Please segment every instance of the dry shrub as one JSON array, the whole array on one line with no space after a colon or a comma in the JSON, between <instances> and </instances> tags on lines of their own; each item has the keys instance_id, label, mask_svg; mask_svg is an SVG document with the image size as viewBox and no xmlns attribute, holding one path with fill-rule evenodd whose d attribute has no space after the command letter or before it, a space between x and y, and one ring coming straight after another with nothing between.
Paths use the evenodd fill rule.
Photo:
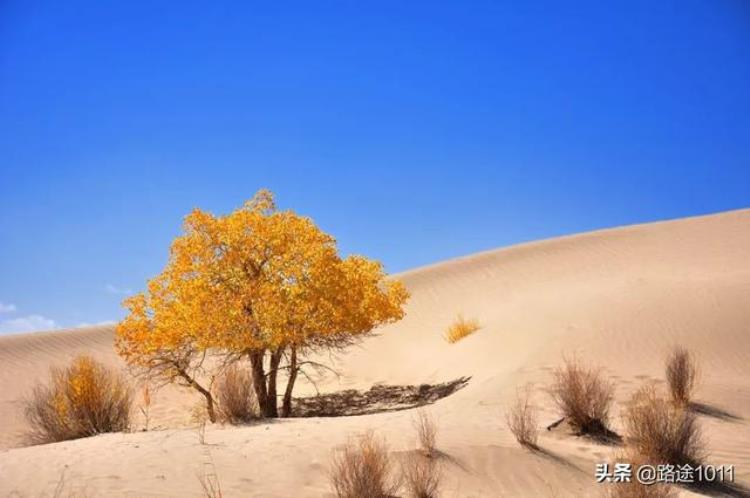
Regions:
<instances>
[{"instance_id":1,"label":"dry shrub","mask_svg":"<svg viewBox=\"0 0 750 498\"><path fill-rule=\"evenodd\" d=\"M391 464L387 446L384 442L376 438L372 433L368 432L356 441L351 441L342 449L334 454L330 476L333 489L338 498L386 498L395 495L399 487L399 483L392 478Z\"/></svg>"},{"instance_id":2,"label":"dry shrub","mask_svg":"<svg viewBox=\"0 0 750 498\"><path fill-rule=\"evenodd\" d=\"M608 430L609 413L613 398L613 385L604 378L600 370L585 367L574 359L566 359L562 368L558 368L554 373L554 382L551 392L552 398L568 422L582 434L606 434Z\"/></svg>"},{"instance_id":3,"label":"dry shrub","mask_svg":"<svg viewBox=\"0 0 750 498\"><path fill-rule=\"evenodd\" d=\"M204 498L223 498L223 492L222 492L220 480L216 471L214 463L209 450L209 461L204 464L203 473L198 475L198 479L201 485Z\"/></svg>"},{"instance_id":4,"label":"dry shrub","mask_svg":"<svg viewBox=\"0 0 750 498\"><path fill-rule=\"evenodd\" d=\"M628 482L610 483L609 492L606 496L609 498L677 498L677 494L673 488L665 484L656 484L648 485L640 483L636 478Z\"/></svg>"},{"instance_id":5,"label":"dry shrub","mask_svg":"<svg viewBox=\"0 0 750 498\"><path fill-rule=\"evenodd\" d=\"M636 476L637 469L642 465L647 464L646 459L631 450L629 451L619 452L615 457L615 462L620 463L630 463L633 474L629 482L612 482L607 484L608 488L607 498L676 498L677 494L673 487L662 483L655 483L647 485L639 482Z\"/></svg>"},{"instance_id":6,"label":"dry shrub","mask_svg":"<svg viewBox=\"0 0 750 498\"><path fill-rule=\"evenodd\" d=\"M197 403L192 407L190 419L197 437L199 444L204 445L206 444L205 436L207 423L209 422L209 417L205 408L201 403Z\"/></svg>"},{"instance_id":7,"label":"dry shrub","mask_svg":"<svg viewBox=\"0 0 750 498\"><path fill-rule=\"evenodd\" d=\"M679 346L674 348L667 359L666 372L666 377L672 398L675 403L680 405L685 406L689 403L692 392L696 385L698 377L698 368L695 360L688 350L683 347Z\"/></svg>"},{"instance_id":8,"label":"dry shrub","mask_svg":"<svg viewBox=\"0 0 750 498\"><path fill-rule=\"evenodd\" d=\"M429 413L422 409L418 409L413 422L417 435L420 450L423 452L424 456L430 458L436 455L436 444L437 428L434 420Z\"/></svg>"},{"instance_id":9,"label":"dry shrub","mask_svg":"<svg viewBox=\"0 0 750 498\"><path fill-rule=\"evenodd\" d=\"M610 483L606 497L609 498L677 498L678 495L672 487L664 483L644 484L640 483L636 478L632 478L630 482L624 482Z\"/></svg>"},{"instance_id":10,"label":"dry shrub","mask_svg":"<svg viewBox=\"0 0 750 498\"><path fill-rule=\"evenodd\" d=\"M102 433L125 431L129 429L132 403L132 392L124 377L87 356L79 356L74 359L68 367L61 369L54 367L51 371L49 384L39 384L35 386L31 395L25 402L25 413L31 427L28 437L34 443L46 443L86 437Z\"/></svg>"},{"instance_id":11,"label":"dry shrub","mask_svg":"<svg viewBox=\"0 0 750 498\"><path fill-rule=\"evenodd\" d=\"M437 498L441 477L441 473L436 459L432 458L428 458L418 454L410 454L409 458L403 462L402 467L403 478L408 496L415 498Z\"/></svg>"},{"instance_id":12,"label":"dry shrub","mask_svg":"<svg viewBox=\"0 0 750 498\"><path fill-rule=\"evenodd\" d=\"M202 490L204 498L223 498L220 483L216 474L207 473L198 477L201 485Z\"/></svg>"},{"instance_id":13,"label":"dry shrub","mask_svg":"<svg viewBox=\"0 0 750 498\"><path fill-rule=\"evenodd\" d=\"M232 424L245 423L258 418L258 407L252 381L251 373L246 369L233 365L227 369L217 382L215 388L218 405L218 413L221 420Z\"/></svg>"},{"instance_id":14,"label":"dry shrub","mask_svg":"<svg viewBox=\"0 0 750 498\"><path fill-rule=\"evenodd\" d=\"M481 328L478 319L465 319L460 313L446 331L445 338L449 343L454 343L475 332Z\"/></svg>"},{"instance_id":15,"label":"dry shrub","mask_svg":"<svg viewBox=\"0 0 750 498\"><path fill-rule=\"evenodd\" d=\"M96 495L91 494L88 488L88 484L81 486L74 484L70 486L65 476L68 465L66 464L61 473L53 489L49 493L45 492L35 495L38 498L47 498L48 496L52 498L90 498ZM16 489L12 489L8 494L2 495L8 498L26 498L28 495Z\"/></svg>"},{"instance_id":16,"label":"dry shrub","mask_svg":"<svg viewBox=\"0 0 750 498\"><path fill-rule=\"evenodd\" d=\"M143 416L144 420L144 430L147 431L149 430L150 413L150 409L152 402L150 384L147 382L143 384L141 391L141 404L139 408Z\"/></svg>"},{"instance_id":17,"label":"dry shrub","mask_svg":"<svg viewBox=\"0 0 750 498\"><path fill-rule=\"evenodd\" d=\"M531 394L530 389L516 391L516 399L514 403L506 414L506 422L508 427L517 440L521 445L532 449L537 447L538 428L536 412L530 402Z\"/></svg>"},{"instance_id":18,"label":"dry shrub","mask_svg":"<svg viewBox=\"0 0 750 498\"><path fill-rule=\"evenodd\" d=\"M677 494L673 488L665 484L641 484L637 479L633 479L629 482L618 482L610 484L609 493L607 493L607 498L677 498Z\"/></svg>"},{"instance_id":19,"label":"dry shrub","mask_svg":"<svg viewBox=\"0 0 750 498\"><path fill-rule=\"evenodd\" d=\"M655 388L650 384L640 389L634 396L625 414L625 422L629 443L634 451L652 464L699 464L705 456L704 444L696 416L684 407L676 406L657 395Z\"/></svg>"},{"instance_id":20,"label":"dry shrub","mask_svg":"<svg viewBox=\"0 0 750 498\"><path fill-rule=\"evenodd\" d=\"M53 498L88 498L93 496L88 489L88 485L81 486L75 485L77 484L70 485L66 480L65 474L68 466L66 465L56 483L54 488L50 493L44 492L36 496L43 498L49 496ZM5 495L9 498L24 498L28 495L13 489L9 494Z\"/></svg>"}]
</instances>

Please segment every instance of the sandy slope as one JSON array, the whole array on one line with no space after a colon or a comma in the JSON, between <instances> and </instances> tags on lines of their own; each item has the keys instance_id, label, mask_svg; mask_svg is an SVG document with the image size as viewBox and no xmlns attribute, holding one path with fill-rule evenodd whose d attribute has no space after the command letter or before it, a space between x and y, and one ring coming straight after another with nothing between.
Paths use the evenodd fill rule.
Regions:
<instances>
[{"instance_id":1,"label":"sandy slope","mask_svg":"<svg viewBox=\"0 0 750 498\"><path fill-rule=\"evenodd\" d=\"M670 345L681 343L699 354L704 374L698 400L734 416L700 416L714 464L735 464L740 482L750 484L750 250L750 209L709 216L607 230L496 250L407 272L401 275L413 294L406 318L337 362L343 378L323 380L324 391L348 387L367 388L375 382L417 384L473 376L467 387L429 407L440 424L439 445L444 454L445 496L600 496L604 488L593 483L594 464L609 455L613 449L561 433L544 431L540 442L547 455L533 454L519 448L503 425L503 411L518 386L532 382L542 423L552 423L557 417L543 389L563 354L572 354L603 367L616 384L618 402L623 402L643 381L662 378L663 358ZM118 363L112 351L112 329L102 328L0 337L0 448L0 497L19 490L25 497L49 495L63 472L71 490L85 489L89 496L201 496L197 476L213 460L226 496L284 497L323 496L329 493L326 472L331 450L351 435L371 428L386 438L396 455L414 448L411 410L355 417L284 420L250 427L208 429L206 445L200 445L194 430L184 427L194 398L168 389L158 396L154 410L155 425L168 428L144 433L108 435L53 445L10 449L23 427L19 400L37 376L79 351L87 351L108 362ZM455 345L448 345L440 335L458 312L480 319L483 329Z\"/></svg>"}]
</instances>

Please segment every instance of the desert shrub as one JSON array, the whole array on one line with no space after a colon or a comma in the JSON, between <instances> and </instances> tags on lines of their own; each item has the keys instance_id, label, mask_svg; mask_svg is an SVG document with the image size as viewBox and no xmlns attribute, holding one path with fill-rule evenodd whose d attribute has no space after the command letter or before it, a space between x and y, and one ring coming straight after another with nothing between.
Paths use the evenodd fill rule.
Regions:
<instances>
[{"instance_id":1,"label":"desert shrub","mask_svg":"<svg viewBox=\"0 0 750 498\"><path fill-rule=\"evenodd\" d=\"M538 427L536 413L530 401L531 394L529 389L517 391L514 403L506 414L506 422L509 429L521 445L530 448L536 448L536 444L538 436Z\"/></svg>"},{"instance_id":2,"label":"desert shrub","mask_svg":"<svg viewBox=\"0 0 750 498\"><path fill-rule=\"evenodd\" d=\"M223 498L223 493L221 487L221 483L214 464L213 459L210 453L210 450L206 450L209 456L209 461L204 464L203 473L198 475L198 480L199 480L204 498Z\"/></svg>"},{"instance_id":3,"label":"desert shrub","mask_svg":"<svg viewBox=\"0 0 750 498\"><path fill-rule=\"evenodd\" d=\"M665 484L642 484L635 478L628 482L619 482L611 484L607 498L677 498L677 493L669 486Z\"/></svg>"},{"instance_id":4,"label":"desert shrub","mask_svg":"<svg viewBox=\"0 0 750 498\"><path fill-rule=\"evenodd\" d=\"M621 463L630 463L633 474L630 481L614 482L607 484L607 493L604 495L608 498L676 498L677 494L671 486L662 483L644 484L640 483L636 477L637 469L648 462L643 456L639 455L630 448L615 455L614 462Z\"/></svg>"},{"instance_id":5,"label":"desert shrub","mask_svg":"<svg viewBox=\"0 0 750 498\"><path fill-rule=\"evenodd\" d=\"M704 444L696 416L684 407L674 405L659 396L652 385L646 385L635 394L625 413L625 424L629 441L634 451L651 463L680 464L698 464L705 456Z\"/></svg>"},{"instance_id":6,"label":"desert shrub","mask_svg":"<svg viewBox=\"0 0 750 498\"><path fill-rule=\"evenodd\" d=\"M132 403L132 391L123 377L87 356L79 356L72 361L67 368L52 368L49 384L37 384L25 404L25 415L31 427L28 437L34 443L46 443L80 438L108 432L125 431L129 429Z\"/></svg>"},{"instance_id":7,"label":"desert shrub","mask_svg":"<svg viewBox=\"0 0 750 498\"><path fill-rule=\"evenodd\" d=\"M445 338L449 343L454 343L475 332L480 328L479 320L473 319L465 319L460 313L446 331Z\"/></svg>"},{"instance_id":8,"label":"desert shrub","mask_svg":"<svg viewBox=\"0 0 750 498\"><path fill-rule=\"evenodd\" d=\"M612 483L608 490L607 498L676 498L677 495L673 488L664 484L658 484L648 485L640 483L637 479L632 479L630 482L624 482Z\"/></svg>"},{"instance_id":9,"label":"desert shrub","mask_svg":"<svg viewBox=\"0 0 750 498\"><path fill-rule=\"evenodd\" d=\"M93 496L89 491L87 485L81 486L77 484L71 484L66 479L66 475L67 465L63 469L57 481L53 490L49 493L43 493L37 496L45 497L50 496L53 498L88 498ZM27 495L14 489L6 496L16 498L25 498Z\"/></svg>"},{"instance_id":10,"label":"desert shrub","mask_svg":"<svg viewBox=\"0 0 750 498\"><path fill-rule=\"evenodd\" d=\"M619 482L610 484L606 496L608 498L677 498L677 494L673 488L668 485L658 483L649 485L640 483L637 479L633 478L628 482Z\"/></svg>"},{"instance_id":11,"label":"desert shrub","mask_svg":"<svg viewBox=\"0 0 750 498\"><path fill-rule=\"evenodd\" d=\"M151 390L150 386L148 382L147 382L142 385L141 392L141 403L139 407L140 412L143 416L144 422L144 430L147 431L149 430L150 415L150 408L152 403Z\"/></svg>"},{"instance_id":12,"label":"desert shrub","mask_svg":"<svg viewBox=\"0 0 750 498\"><path fill-rule=\"evenodd\" d=\"M574 359L566 359L562 368L557 369L554 373L554 382L550 392L554 401L570 425L583 434L599 434L606 433L609 419L609 413L613 398L613 386L603 376L600 370L585 367Z\"/></svg>"},{"instance_id":13,"label":"desert shrub","mask_svg":"<svg viewBox=\"0 0 750 498\"><path fill-rule=\"evenodd\" d=\"M207 411L201 403L197 403L190 409L190 421L197 437L199 444L204 445L206 444L205 434L207 425L210 420L210 418Z\"/></svg>"},{"instance_id":14,"label":"desert shrub","mask_svg":"<svg viewBox=\"0 0 750 498\"><path fill-rule=\"evenodd\" d=\"M698 374L698 368L695 360L688 350L678 345L670 354L667 360L666 371L666 377L672 398L675 403L681 405L687 405L697 382Z\"/></svg>"},{"instance_id":15,"label":"desert shrub","mask_svg":"<svg viewBox=\"0 0 750 498\"><path fill-rule=\"evenodd\" d=\"M248 370L235 365L227 369L217 382L215 386L219 417L222 421L234 424L245 423L258 418L258 409L251 374Z\"/></svg>"},{"instance_id":16,"label":"desert shrub","mask_svg":"<svg viewBox=\"0 0 750 498\"><path fill-rule=\"evenodd\" d=\"M223 495L218 477L214 474L207 473L199 476L199 481L201 485L203 496L206 498L223 498Z\"/></svg>"},{"instance_id":17,"label":"desert shrub","mask_svg":"<svg viewBox=\"0 0 750 498\"><path fill-rule=\"evenodd\" d=\"M420 449L426 457L430 458L436 455L436 446L437 428L434 420L427 412L422 409L418 409L414 421L414 426L417 433L418 444Z\"/></svg>"},{"instance_id":18,"label":"desert shrub","mask_svg":"<svg viewBox=\"0 0 750 498\"><path fill-rule=\"evenodd\" d=\"M330 477L333 489L338 498L386 498L394 495L399 487L399 483L392 476L391 464L387 446L383 441L379 440L371 433L367 433L356 441L351 441L342 449L334 454Z\"/></svg>"},{"instance_id":19,"label":"desert shrub","mask_svg":"<svg viewBox=\"0 0 750 498\"><path fill-rule=\"evenodd\" d=\"M402 471L405 487L409 497L414 498L437 498L441 477L441 473L436 459L423 456L423 455L411 453L409 457L402 463Z\"/></svg>"}]
</instances>

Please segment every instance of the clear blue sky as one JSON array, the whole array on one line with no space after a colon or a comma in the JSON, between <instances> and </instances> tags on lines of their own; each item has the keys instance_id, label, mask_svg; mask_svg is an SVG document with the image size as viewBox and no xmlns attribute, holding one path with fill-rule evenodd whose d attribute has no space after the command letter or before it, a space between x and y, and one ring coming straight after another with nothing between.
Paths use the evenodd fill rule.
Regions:
<instances>
[{"instance_id":1,"label":"clear blue sky","mask_svg":"<svg viewBox=\"0 0 750 498\"><path fill-rule=\"evenodd\" d=\"M344 2L240 2L222 7L213 2L96 2L0 1L0 332L120 319L122 294L137 290L164 265L170 240L179 232L182 217L195 205L220 214L238 206L262 186L274 190L280 205L310 216L339 239L342 250L380 258L392 272L518 242L599 228L750 207L750 6L745 0L581 2Z\"/></svg>"}]
</instances>

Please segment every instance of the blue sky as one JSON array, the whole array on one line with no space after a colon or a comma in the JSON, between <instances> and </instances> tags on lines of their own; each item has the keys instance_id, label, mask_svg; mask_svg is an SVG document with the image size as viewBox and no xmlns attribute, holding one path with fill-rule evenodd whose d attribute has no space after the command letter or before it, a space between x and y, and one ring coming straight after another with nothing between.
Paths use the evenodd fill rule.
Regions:
<instances>
[{"instance_id":1,"label":"blue sky","mask_svg":"<svg viewBox=\"0 0 750 498\"><path fill-rule=\"evenodd\" d=\"M0 333L118 320L123 296L138 289L165 264L169 242L179 231L182 217L196 205L216 213L228 212L264 186L275 191L279 205L310 216L339 239L343 253L359 252L380 259L394 272L490 248L585 230L750 207L750 7L745 0L582 2L427 2L239 2L235 4L137 2L24 2L9 0L0 3Z\"/></svg>"}]
</instances>

